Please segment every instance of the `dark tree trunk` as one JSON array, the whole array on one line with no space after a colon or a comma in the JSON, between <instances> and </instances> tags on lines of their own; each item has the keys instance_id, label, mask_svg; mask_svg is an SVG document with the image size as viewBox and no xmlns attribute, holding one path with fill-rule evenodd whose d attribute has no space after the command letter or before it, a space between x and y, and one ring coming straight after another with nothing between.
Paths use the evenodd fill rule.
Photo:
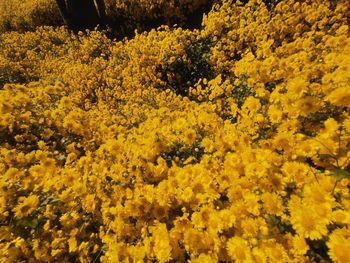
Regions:
<instances>
[{"instance_id":1,"label":"dark tree trunk","mask_svg":"<svg viewBox=\"0 0 350 263\"><path fill-rule=\"evenodd\" d=\"M96 2L100 18L101 22L103 25L106 24L107 20L106 19L106 10L104 0L96 0Z\"/></svg>"},{"instance_id":2,"label":"dark tree trunk","mask_svg":"<svg viewBox=\"0 0 350 263\"><path fill-rule=\"evenodd\" d=\"M65 24L70 28L74 30L93 29L99 24L102 25L104 24L105 16L105 6L103 0L97 0L98 7L95 6L94 0L55 0L59 8L60 12Z\"/></svg>"},{"instance_id":3,"label":"dark tree trunk","mask_svg":"<svg viewBox=\"0 0 350 263\"><path fill-rule=\"evenodd\" d=\"M93 0L68 0L67 2L67 6L68 10L71 15L71 20L73 29L77 29L78 30L86 28L91 29L93 29L98 23L99 25L99 16L94 3Z\"/></svg>"},{"instance_id":4,"label":"dark tree trunk","mask_svg":"<svg viewBox=\"0 0 350 263\"><path fill-rule=\"evenodd\" d=\"M59 9L61 15L65 24L69 26L70 26L70 20L68 11L65 0L56 0L57 5Z\"/></svg>"}]
</instances>

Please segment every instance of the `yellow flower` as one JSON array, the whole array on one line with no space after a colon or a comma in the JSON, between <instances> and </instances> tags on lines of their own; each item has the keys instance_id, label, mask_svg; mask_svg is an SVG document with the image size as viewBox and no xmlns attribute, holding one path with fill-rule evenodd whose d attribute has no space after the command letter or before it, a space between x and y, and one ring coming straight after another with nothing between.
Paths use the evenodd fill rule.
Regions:
<instances>
[{"instance_id":1,"label":"yellow flower","mask_svg":"<svg viewBox=\"0 0 350 263\"><path fill-rule=\"evenodd\" d=\"M305 240L305 238L298 235L296 235L292 238L293 252L294 254L299 255L304 255L308 251L309 247Z\"/></svg>"},{"instance_id":2,"label":"yellow flower","mask_svg":"<svg viewBox=\"0 0 350 263\"><path fill-rule=\"evenodd\" d=\"M260 263L264 263L268 262L267 259L267 254L265 250L261 248L255 247L252 250L252 256L254 260L253 261L253 262Z\"/></svg>"},{"instance_id":3,"label":"yellow flower","mask_svg":"<svg viewBox=\"0 0 350 263\"><path fill-rule=\"evenodd\" d=\"M77 245L77 241L75 236L73 236L68 239L69 252L74 252L76 251L78 247Z\"/></svg>"},{"instance_id":4,"label":"yellow flower","mask_svg":"<svg viewBox=\"0 0 350 263\"><path fill-rule=\"evenodd\" d=\"M215 150L215 146L213 140L212 140L207 137L205 137L202 141L201 146L204 147L206 152L213 152Z\"/></svg>"},{"instance_id":5,"label":"yellow flower","mask_svg":"<svg viewBox=\"0 0 350 263\"><path fill-rule=\"evenodd\" d=\"M321 104L319 100L311 96L307 96L298 100L295 106L299 110L299 114L302 116L306 116L313 112L317 111L320 108Z\"/></svg>"},{"instance_id":6,"label":"yellow flower","mask_svg":"<svg viewBox=\"0 0 350 263\"><path fill-rule=\"evenodd\" d=\"M341 228L343 229L338 229L334 230L334 232L330 234L328 243L327 244L329 251L328 253L333 262L340 263L345 263L350 262L350 230L347 228Z\"/></svg>"},{"instance_id":7,"label":"yellow flower","mask_svg":"<svg viewBox=\"0 0 350 263\"><path fill-rule=\"evenodd\" d=\"M210 222L212 216L211 216L214 211L210 211L213 210L206 206L207 207L203 207L199 212L194 212L191 217L191 220L195 227L200 228L204 228L208 226Z\"/></svg>"},{"instance_id":8,"label":"yellow flower","mask_svg":"<svg viewBox=\"0 0 350 263\"><path fill-rule=\"evenodd\" d=\"M285 133L278 133L273 139L274 148L275 146L277 149L286 150L290 148L292 142L291 137L289 134Z\"/></svg>"},{"instance_id":9,"label":"yellow flower","mask_svg":"<svg viewBox=\"0 0 350 263\"><path fill-rule=\"evenodd\" d=\"M263 202L263 206L267 213L277 215L281 215L279 214L283 213L283 206L281 197L275 193L273 193L265 192L264 194L263 192L261 199Z\"/></svg>"},{"instance_id":10,"label":"yellow flower","mask_svg":"<svg viewBox=\"0 0 350 263\"><path fill-rule=\"evenodd\" d=\"M215 258L209 255L202 253L197 257L195 257L187 262L192 263L214 263L219 261Z\"/></svg>"},{"instance_id":11,"label":"yellow flower","mask_svg":"<svg viewBox=\"0 0 350 263\"><path fill-rule=\"evenodd\" d=\"M302 95L307 89L307 80L302 76L298 77L297 77L289 81L288 82L287 87L288 93L289 93L295 98L300 98Z\"/></svg>"},{"instance_id":12,"label":"yellow flower","mask_svg":"<svg viewBox=\"0 0 350 263\"><path fill-rule=\"evenodd\" d=\"M343 126L348 133L350 133L350 118L349 117L343 122Z\"/></svg>"},{"instance_id":13,"label":"yellow flower","mask_svg":"<svg viewBox=\"0 0 350 263\"><path fill-rule=\"evenodd\" d=\"M279 123L282 119L282 115L283 113L281 109L275 105L270 105L270 106L268 110L268 115L272 123Z\"/></svg>"},{"instance_id":14,"label":"yellow flower","mask_svg":"<svg viewBox=\"0 0 350 263\"><path fill-rule=\"evenodd\" d=\"M46 261L44 262L50 261L49 248L50 246L48 242L40 242L39 240L35 239L34 239L32 244L34 252L34 255L36 259L42 261Z\"/></svg>"},{"instance_id":15,"label":"yellow flower","mask_svg":"<svg viewBox=\"0 0 350 263\"><path fill-rule=\"evenodd\" d=\"M333 135L334 135L337 130L338 130L340 125L338 123L334 118L330 118L328 119L324 122L325 130L328 134Z\"/></svg>"},{"instance_id":16,"label":"yellow flower","mask_svg":"<svg viewBox=\"0 0 350 263\"><path fill-rule=\"evenodd\" d=\"M142 262L146 255L147 250L145 246L141 245L137 246L128 246L127 249L130 256L134 261L135 262Z\"/></svg>"},{"instance_id":17,"label":"yellow flower","mask_svg":"<svg viewBox=\"0 0 350 263\"><path fill-rule=\"evenodd\" d=\"M258 235L260 231L260 229L265 227L265 221L261 218L253 219L255 218L247 218L242 220L241 225L242 229L244 233L244 237L251 237L256 238Z\"/></svg>"},{"instance_id":18,"label":"yellow flower","mask_svg":"<svg viewBox=\"0 0 350 263\"><path fill-rule=\"evenodd\" d=\"M348 1L314 0L301 1L281 0L270 12L262 0L252 0L244 5L240 1L228 0L217 4L205 16L200 30L163 27L145 32L123 41L111 41L101 31L73 34L63 28L42 28L29 32L0 32L0 174L0 221L5 221L5 240L0 241L0 255L5 254L5 262L34 261L68 261L73 257L82 262L90 262L101 252L102 262L142 262L144 258L161 262L181 262L188 258L195 262L307 262L312 260L306 240L317 239L331 240L328 244L330 256L335 262L348 262L348 235L344 232L349 222L350 201L347 185L350 179L344 179L336 185L336 198L333 190L336 180L334 167L346 169L349 163L350 122L348 112L340 110L349 105L350 40L347 19L350 7ZM106 0L109 9L127 10L127 22L136 9L136 17L148 15L147 11L160 9L161 13L182 12L183 3L192 10L208 0L129 0ZM26 244L3 218L13 214L15 221L24 216L42 216L42 231L36 231L30 246ZM1 12L1 7L21 0L0 1L0 31L6 26L15 30L19 22L29 23L35 15L20 19L20 7ZM43 14L55 4L55 0L26 0L22 7L40 6ZM294 236L279 230L280 223L272 215L276 215L296 230ZM21 197L35 194L39 197L36 201ZM27 84L4 84L19 81ZM338 158L327 157L326 152Z\"/></svg>"},{"instance_id":19,"label":"yellow flower","mask_svg":"<svg viewBox=\"0 0 350 263\"><path fill-rule=\"evenodd\" d=\"M283 174L289 179L289 181L295 182L298 185L302 185L310 181L311 176L309 167L304 163L298 162L285 162L283 165L282 170Z\"/></svg>"},{"instance_id":20,"label":"yellow flower","mask_svg":"<svg viewBox=\"0 0 350 263\"><path fill-rule=\"evenodd\" d=\"M268 242L267 247L263 246L269 259L269 262L289 262L288 256L286 251L284 247L279 243L275 242Z\"/></svg>"},{"instance_id":21,"label":"yellow flower","mask_svg":"<svg viewBox=\"0 0 350 263\"><path fill-rule=\"evenodd\" d=\"M73 227L74 225L78 220L80 216L79 215L76 211L72 211L72 212L64 214L59 218L60 222L64 227L69 228Z\"/></svg>"},{"instance_id":22,"label":"yellow flower","mask_svg":"<svg viewBox=\"0 0 350 263\"><path fill-rule=\"evenodd\" d=\"M349 86L345 85L345 86L340 87L331 92L325 99L333 104L337 106L341 106L348 107L346 106L350 105L350 91Z\"/></svg>"},{"instance_id":23,"label":"yellow flower","mask_svg":"<svg viewBox=\"0 0 350 263\"><path fill-rule=\"evenodd\" d=\"M251 249L247 241L244 239L240 237L233 237L228 240L227 245L227 250L229 255L234 261L238 263L249 262L253 262L252 260Z\"/></svg>"},{"instance_id":24,"label":"yellow flower","mask_svg":"<svg viewBox=\"0 0 350 263\"><path fill-rule=\"evenodd\" d=\"M345 210L341 210L339 209L332 212L332 221L337 222L335 223L346 224L350 224L350 211Z\"/></svg>"},{"instance_id":25,"label":"yellow flower","mask_svg":"<svg viewBox=\"0 0 350 263\"><path fill-rule=\"evenodd\" d=\"M96 201L96 196L94 194L90 194L86 196L84 202L84 207L87 212L90 213L94 212L96 207L97 199Z\"/></svg>"},{"instance_id":26,"label":"yellow flower","mask_svg":"<svg viewBox=\"0 0 350 263\"><path fill-rule=\"evenodd\" d=\"M328 234L327 226L328 220L323 220L317 216L314 211L306 206L303 206L299 209L293 210L295 209L291 208L291 220L293 227L299 235L305 238L309 238L312 240L320 239Z\"/></svg>"},{"instance_id":27,"label":"yellow flower","mask_svg":"<svg viewBox=\"0 0 350 263\"><path fill-rule=\"evenodd\" d=\"M197 135L194 129L189 128L187 129L186 130L183 135L183 141L186 143L184 144L192 145L194 142L197 136Z\"/></svg>"},{"instance_id":28,"label":"yellow flower","mask_svg":"<svg viewBox=\"0 0 350 263\"><path fill-rule=\"evenodd\" d=\"M260 211L260 206L261 206L259 202L260 200L259 196L258 196L253 193L246 193L244 196L244 200L248 211L252 214L255 215L259 215Z\"/></svg>"},{"instance_id":29,"label":"yellow flower","mask_svg":"<svg viewBox=\"0 0 350 263\"><path fill-rule=\"evenodd\" d=\"M31 214L37 207L39 203L39 197L36 195L31 195L27 197L20 197L19 199L19 203L13 210L14 214L15 212L15 217L19 218L19 219L27 216Z\"/></svg>"},{"instance_id":30,"label":"yellow flower","mask_svg":"<svg viewBox=\"0 0 350 263\"><path fill-rule=\"evenodd\" d=\"M251 113L254 114L259 110L260 110L261 106L259 99L255 98L251 96L249 96L245 101L242 107L242 109L246 109L247 110Z\"/></svg>"},{"instance_id":31,"label":"yellow flower","mask_svg":"<svg viewBox=\"0 0 350 263\"><path fill-rule=\"evenodd\" d=\"M0 199L0 216L1 216L5 215L6 209L6 200L4 196L1 196Z\"/></svg>"},{"instance_id":32,"label":"yellow flower","mask_svg":"<svg viewBox=\"0 0 350 263\"><path fill-rule=\"evenodd\" d=\"M166 262L170 260L171 258L171 251L172 249L170 245L169 235L165 224L160 223L155 226L151 228L152 235L154 243L154 247L153 250L156 257L159 262Z\"/></svg>"},{"instance_id":33,"label":"yellow flower","mask_svg":"<svg viewBox=\"0 0 350 263\"><path fill-rule=\"evenodd\" d=\"M236 117L238 112L239 112L239 110L238 106L234 101L230 101L229 104L230 114L231 112L232 117Z\"/></svg>"}]
</instances>

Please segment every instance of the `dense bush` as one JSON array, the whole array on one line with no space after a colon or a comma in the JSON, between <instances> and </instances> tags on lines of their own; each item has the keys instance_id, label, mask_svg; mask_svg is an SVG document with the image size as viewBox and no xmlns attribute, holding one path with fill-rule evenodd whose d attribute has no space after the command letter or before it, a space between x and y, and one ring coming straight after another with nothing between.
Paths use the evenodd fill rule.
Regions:
<instances>
[{"instance_id":1,"label":"dense bush","mask_svg":"<svg viewBox=\"0 0 350 263\"><path fill-rule=\"evenodd\" d=\"M61 22L62 24L58 9L56 6L55 0L10 0L6 1L0 1L0 32L12 30L34 30L36 26L49 25L59 25Z\"/></svg>"},{"instance_id":2,"label":"dense bush","mask_svg":"<svg viewBox=\"0 0 350 263\"><path fill-rule=\"evenodd\" d=\"M2 262L233 262L350 262L350 60L349 1L286 0L266 5L263 1L253 0L246 3L227 1L216 4L205 18L201 29L193 30L165 26L142 33L129 40L114 41L97 31L73 34L63 28L41 27L32 32L5 32L0 35L0 253ZM150 1L139 1L148 10Z\"/></svg>"}]
</instances>

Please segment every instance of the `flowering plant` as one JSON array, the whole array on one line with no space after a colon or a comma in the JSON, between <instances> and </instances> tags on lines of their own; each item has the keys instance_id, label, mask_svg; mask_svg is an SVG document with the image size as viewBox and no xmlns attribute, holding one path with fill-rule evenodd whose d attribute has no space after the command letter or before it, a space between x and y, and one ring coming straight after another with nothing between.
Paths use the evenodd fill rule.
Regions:
<instances>
[{"instance_id":1,"label":"flowering plant","mask_svg":"<svg viewBox=\"0 0 350 263\"><path fill-rule=\"evenodd\" d=\"M5 32L0 34L0 256L3 262L76 262L220 262L350 262L350 60L349 1L305 1L283 0L270 7L260 0L252 0L245 4L227 0L217 4L203 20L203 26L199 31L164 26L122 41L110 40L100 31L72 34L64 28L41 27L32 32ZM153 1L140 1L149 4Z\"/></svg>"}]
</instances>

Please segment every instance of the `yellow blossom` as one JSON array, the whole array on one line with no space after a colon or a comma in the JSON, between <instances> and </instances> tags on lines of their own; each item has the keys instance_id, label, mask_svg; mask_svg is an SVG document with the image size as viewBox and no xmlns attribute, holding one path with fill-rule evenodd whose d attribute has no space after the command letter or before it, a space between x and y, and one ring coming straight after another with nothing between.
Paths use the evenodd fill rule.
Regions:
<instances>
[{"instance_id":1,"label":"yellow blossom","mask_svg":"<svg viewBox=\"0 0 350 263\"><path fill-rule=\"evenodd\" d=\"M282 0L272 4L259 0L249 0L245 5L238 1L178 0L105 1L108 19L114 25L119 13L123 13L121 29L114 32L119 39L125 31L133 35L120 41L98 29L77 33L58 26L62 22L54 0L0 1L0 177L1 253L4 262L68 262L72 261L89 262L96 260L103 262L182 261L203 262L308 262L316 259L320 261L349 262L349 213L350 209L348 168L350 160L349 81L350 46L348 18L350 7L347 0ZM186 28L186 21L203 8L210 10L203 16L201 27ZM314 244L325 240L329 250L322 254ZM148 28L148 17L163 24L158 28ZM165 26L178 20L177 26Z\"/></svg>"},{"instance_id":2,"label":"yellow blossom","mask_svg":"<svg viewBox=\"0 0 350 263\"><path fill-rule=\"evenodd\" d=\"M171 259L171 248L169 242L168 232L167 232L165 224L158 224L158 225L152 228L152 233L154 241L154 246L153 250L156 257L160 262L165 262Z\"/></svg>"},{"instance_id":3,"label":"yellow blossom","mask_svg":"<svg viewBox=\"0 0 350 263\"><path fill-rule=\"evenodd\" d=\"M18 218L22 218L27 216L31 214L37 207L39 203L39 197L36 195L31 195L27 197L21 197L20 196L18 205L13 209L13 213L14 212L16 217Z\"/></svg>"},{"instance_id":4,"label":"yellow blossom","mask_svg":"<svg viewBox=\"0 0 350 263\"><path fill-rule=\"evenodd\" d=\"M233 237L228 240L227 245L227 249L228 253L235 261L236 262L252 262L251 253L251 249L249 246L248 242L242 238L238 237Z\"/></svg>"},{"instance_id":5,"label":"yellow blossom","mask_svg":"<svg viewBox=\"0 0 350 263\"><path fill-rule=\"evenodd\" d=\"M292 238L293 250L296 255L304 255L308 251L309 247L307 243L306 242L305 238L298 236L300 235L296 235Z\"/></svg>"},{"instance_id":6,"label":"yellow blossom","mask_svg":"<svg viewBox=\"0 0 350 263\"><path fill-rule=\"evenodd\" d=\"M339 106L346 106L350 104L350 92L348 86L343 86L336 89L332 92L326 97L326 100L330 101L333 104Z\"/></svg>"},{"instance_id":7,"label":"yellow blossom","mask_svg":"<svg viewBox=\"0 0 350 263\"><path fill-rule=\"evenodd\" d=\"M309 209L309 211L305 206L304 209L306 210L293 210L293 207L291 207L291 212L292 214L291 219L293 226L298 234L303 237L306 238L310 238L311 240L315 240L320 239L324 236L326 236L328 232L327 227L327 220L325 220L317 216L313 210Z\"/></svg>"},{"instance_id":8,"label":"yellow blossom","mask_svg":"<svg viewBox=\"0 0 350 263\"><path fill-rule=\"evenodd\" d=\"M328 254L334 262L340 263L347 262L350 260L350 244L349 240L350 236L349 229L345 228L341 228L343 229L336 229L332 234L331 232L329 240L327 243L329 250Z\"/></svg>"}]
</instances>

